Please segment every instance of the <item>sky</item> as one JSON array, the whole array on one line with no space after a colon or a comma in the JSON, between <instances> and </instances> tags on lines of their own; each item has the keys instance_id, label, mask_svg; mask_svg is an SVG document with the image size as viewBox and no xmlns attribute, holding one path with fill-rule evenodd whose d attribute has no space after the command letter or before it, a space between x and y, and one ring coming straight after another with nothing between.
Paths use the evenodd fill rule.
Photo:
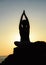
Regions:
<instances>
[{"instance_id":1,"label":"sky","mask_svg":"<svg viewBox=\"0 0 46 65\"><path fill-rule=\"evenodd\" d=\"M29 35L30 39L31 42L40 41L45 41L46 43L46 0L0 0L0 56L4 55L8 55L12 53L13 53L13 49L17 46L14 45L14 41L20 41L19 28L19 24L22 12L23 12L24 9L29 20L30 26L30 37Z\"/></svg>"}]
</instances>

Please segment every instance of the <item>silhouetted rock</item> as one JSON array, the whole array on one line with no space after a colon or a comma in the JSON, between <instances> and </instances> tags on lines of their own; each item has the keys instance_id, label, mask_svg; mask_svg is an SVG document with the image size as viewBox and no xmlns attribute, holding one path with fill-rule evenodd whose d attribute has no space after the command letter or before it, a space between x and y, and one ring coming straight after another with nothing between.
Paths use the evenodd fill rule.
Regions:
<instances>
[{"instance_id":1,"label":"silhouetted rock","mask_svg":"<svg viewBox=\"0 0 46 65\"><path fill-rule=\"evenodd\" d=\"M2 65L5 64L6 65L8 64L9 65L9 64L12 64L13 65L14 64L14 65L16 64L17 65L19 64L19 65L31 65L32 64L33 65L33 64L37 64L37 65L39 64L40 65L40 64L43 64L46 63L46 60L45 60L46 59L46 43L45 42L40 42L40 41L39 42L29 43L30 45L29 46L17 47L17 48L14 48L14 53L8 56L7 58L2 62ZM18 42L21 43L21 42ZM39 63L37 64L37 63Z\"/></svg>"}]
</instances>

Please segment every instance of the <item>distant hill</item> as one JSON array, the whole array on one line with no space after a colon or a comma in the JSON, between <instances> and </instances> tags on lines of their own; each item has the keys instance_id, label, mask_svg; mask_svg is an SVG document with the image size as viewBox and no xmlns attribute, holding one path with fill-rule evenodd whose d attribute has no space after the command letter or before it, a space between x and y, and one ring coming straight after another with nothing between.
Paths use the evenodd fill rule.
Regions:
<instances>
[{"instance_id":1,"label":"distant hill","mask_svg":"<svg viewBox=\"0 0 46 65\"><path fill-rule=\"evenodd\" d=\"M0 64L4 59L8 56L0 56Z\"/></svg>"}]
</instances>

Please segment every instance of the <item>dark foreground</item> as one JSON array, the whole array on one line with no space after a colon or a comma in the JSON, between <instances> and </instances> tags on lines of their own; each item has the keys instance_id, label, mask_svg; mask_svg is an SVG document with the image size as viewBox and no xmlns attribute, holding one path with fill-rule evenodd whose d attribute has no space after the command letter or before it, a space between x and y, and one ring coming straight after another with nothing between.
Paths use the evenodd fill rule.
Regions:
<instances>
[{"instance_id":1,"label":"dark foreground","mask_svg":"<svg viewBox=\"0 0 46 65\"><path fill-rule=\"evenodd\" d=\"M15 42L15 44L19 47L15 48L14 47L14 51L13 54L9 55L0 65L46 65L46 42L42 42L38 41L39 42L33 42L35 43L30 42L26 42L25 46L24 44L20 44L23 42Z\"/></svg>"}]
</instances>

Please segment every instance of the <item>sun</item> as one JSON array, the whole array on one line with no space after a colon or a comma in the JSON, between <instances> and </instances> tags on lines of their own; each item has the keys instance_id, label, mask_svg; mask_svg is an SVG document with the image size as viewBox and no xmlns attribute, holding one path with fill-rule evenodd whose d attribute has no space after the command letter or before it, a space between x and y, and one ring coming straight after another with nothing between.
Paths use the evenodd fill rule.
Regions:
<instances>
[{"instance_id":1,"label":"sun","mask_svg":"<svg viewBox=\"0 0 46 65\"><path fill-rule=\"evenodd\" d=\"M20 35L16 34L17 35L13 35L12 40L13 41L20 41Z\"/></svg>"}]
</instances>

